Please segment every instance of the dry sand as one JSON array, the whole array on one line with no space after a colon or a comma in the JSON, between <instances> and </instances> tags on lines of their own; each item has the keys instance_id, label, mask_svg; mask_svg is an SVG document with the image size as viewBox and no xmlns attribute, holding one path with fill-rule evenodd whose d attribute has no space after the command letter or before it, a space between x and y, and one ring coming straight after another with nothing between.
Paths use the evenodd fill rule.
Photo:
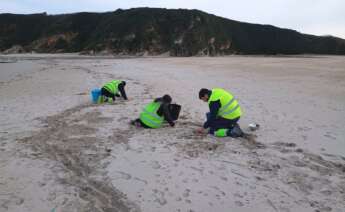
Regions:
<instances>
[{"instance_id":1,"label":"dry sand","mask_svg":"<svg viewBox=\"0 0 345 212\"><path fill-rule=\"evenodd\" d=\"M175 58L131 58L125 59L81 57L74 55L14 55L6 57L18 58L16 63L0 63L0 211L57 212L88 211L92 212L111 211L203 211L270 212L329 211L344 212L345 205L345 58L335 56L267 57ZM245 131L251 122L259 123L261 127L255 134L260 145L254 145L245 139L219 138L195 135L193 131L204 119L208 106L198 99L198 90L203 87L220 87L233 91L245 113L239 123ZM166 127L158 130L137 129L128 125L129 121L137 117L144 104L166 93L172 94L173 101L183 105L181 116L175 128ZM94 105L90 103L89 91L112 79L123 79L127 81L127 90L130 101L118 101L114 104Z\"/></svg>"}]
</instances>

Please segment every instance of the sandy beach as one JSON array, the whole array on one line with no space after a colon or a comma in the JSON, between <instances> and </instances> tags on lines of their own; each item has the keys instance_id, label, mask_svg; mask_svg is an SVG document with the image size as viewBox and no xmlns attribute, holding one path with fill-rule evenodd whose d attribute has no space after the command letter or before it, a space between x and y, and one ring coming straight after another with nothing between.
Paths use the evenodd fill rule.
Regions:
<instances>
[{"instance_id":1,"label":"sandy beach","mask_svg":"<svg viewBox=\"0 0 345 212\"><path fill-rule=\"evenodd\" d=\"M75 55L26 55L0 56L0 71L0 212L7 212L108 212L112 211L151 212L189 211L200 212L253 212L344 212L345 206L345 56L298 56L280 57L246 56L173 58L169 57L139 58L87 57ZM244 131L249 132L248 123L260 123L260 129L254 132L256 144L245 139L217 138L210 135L203 136L192 133L204 120L209 106L198 99L199 88L221 87L230 91L236 96L244 112L239 122ZM130 120L137 118L144 105L162 94L170 94L175 102L183 106L175 128L167 127L155 130L134 128L128 124ZM113 104L96 105L91 103L89 91L113 79L125 79L129 101L118 100Z\"/></svg>"}]
</instances>

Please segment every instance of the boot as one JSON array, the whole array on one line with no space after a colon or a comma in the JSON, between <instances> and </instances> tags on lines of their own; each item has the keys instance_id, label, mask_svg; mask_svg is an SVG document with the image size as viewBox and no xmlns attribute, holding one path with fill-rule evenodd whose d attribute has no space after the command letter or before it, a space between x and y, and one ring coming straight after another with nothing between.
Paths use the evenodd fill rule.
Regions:
<instances>
[{"instance_id":1,"label":"boot","mask_svg":"<svg viewBox=\"0 0 345 212\"><path fill-rule=\"evenodd\" d=\"M235 138L239 137L243 137L244 134L239 125L236 123L233 128L228 130L227 133L228 136Z\"/></svg>"}]
</instances>

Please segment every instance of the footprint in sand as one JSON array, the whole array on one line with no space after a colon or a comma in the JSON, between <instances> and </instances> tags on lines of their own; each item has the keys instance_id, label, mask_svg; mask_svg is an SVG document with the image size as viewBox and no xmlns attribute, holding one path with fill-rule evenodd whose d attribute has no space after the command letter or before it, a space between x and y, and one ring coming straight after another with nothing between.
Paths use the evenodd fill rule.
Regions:
<instances>
[{"instance_id":1,"label":"footprint in sand","mask_svg":"<svg viewBox=\"0 0 345 212\"><path fill-rule=\"evenodd\" d=\"M224 176L220 177L220 179L224 181L228 181L228 178L226 177L222 177Z\"/></svg>"},{"instance_id":2,"label":"footprint in sand","mask_svg":"<svg viewBox=\"0 0 345 212\"><path fill-rule=\"evenodd\" d=\"M182 198L180 197L178 197L175 199L177 202L182 201Z\"/></svg>"},{"instance_id":3,"label":"footprint in sand","mask_svg":"<svg viewBox=\"0 0 345 212\"><path fill-rule=\"evenodd\" d=\"M145 180L141 179L137 177L134 177L133 179L140 182L144 183L146 185L149 183Z\"/></svg>"},{"instance_id":4,"label":"footprint in sand","mask_svg":"<svg viewBox=\"0 0 345 212\"><path fill-rule=\"evenodd\" d=\"M9 196L11 196L10 199L5 200L7 199L0 200L0 205L1 207L6 209L6 210L10 209L8 208L14 205L22 205L24 203L24 199L20 197L18 197L14 195L10 194Z\"/></svg>"},{"instance_id":5,"label":"footprint in sand","mask_svg":"<svg viewBox=\"0 0 345 212\"><path fill-rule=\"evenodd\" d=\"M191 190L189 189L185 189L185 190L182 195L184 196L182 197L189 197Z\"/></svg>"},{"instance_id":6,"label":"footprint in sand","mask_svg":"<svg viewBox=\"0 0 345 212\"><path fill-rule=\"evenodd\" d=\"M192 200L187 199L184 201L189 204L193 203L190 201Z\"/></svg>"},{"instance_id":7,"label":"footprint in sand","mask_svg":"<svg viewBox=\"0 0 345 212\"><path fill-rule=\"evenodd\" d=\"M161 167L161 166L158 161L153 161L152 164L152 168L155 169L160 169Z\"/></svg>"},{"instance_id":8,"label":"footprint in sand","mask_svg":"<svg viewBox=\"0 0 345 212\"><path fill-rule=\"evenodd\" d=\"M304 126L302 127L298 127L297 129L298 131L302 131L307 132L305 131L310 131L312 128Z\"/></svg>"},{"instance_id":9,"label":"footprint in sand","mask_svg":"<svg viewBox=\"0 0 345 212\"><path fill-rule=\"evenodd\" d=\"M329 138L333 140L336 140L337 139L336 136L333 135L329 132L328 132L323 136Z\"/></svg>"},{"instance_id":10,"label":"footprint in sand","mask_svg":"<svg viewBox=\"0 0 345 212\"><path fill-rule=\"evenodd\" d=\"M184 183L188 183L190 181L188 180L190 179L186 178L181 181Z\"/></svg>"},{"instance_id":11,"label":"footprint in sand","mask_svg":"<svg viewBox=\"0 0 345 212\"><path fill-rule=\"evenodd\" d=\"M235 204L240 207L243 207L245 205L240 201L235 201Z\"/></svg>"},{"instance_id":12,"label":"footprint in sand","mask_svg":"<svg viewBox=\"0 0 345 212\"><path fill-rule=\"evenodd\" d=\"M119 171L115 172L118 174L116 174L117 176L113 177L116 179L120 179L129 180L133 177L129 174L124 172Z\"/></svg>"},{"instance_id":13,"label":"footprint in sand","mask_svg":"<svg viewBox=\"0 0 345 212\"><path fill-rule=\"evenodd\" d=\"M197 179L192 179L192 182L197 183L200 181Z\"/></svg>"},{"instance_id":14,"label":"footprint in sand","mask_svg":"<svg viewBox=\"0 0 345 212\"><path fill-rule=\"evenodd\" d=\"M155 198L155 202L157 202L161 205L163 205L167 204L167 200L165 198L165 193L162 191L157 190L159 189L153 189L153 193L155 194L153 194L156 199Z\"/></svg>"}]
</instances>

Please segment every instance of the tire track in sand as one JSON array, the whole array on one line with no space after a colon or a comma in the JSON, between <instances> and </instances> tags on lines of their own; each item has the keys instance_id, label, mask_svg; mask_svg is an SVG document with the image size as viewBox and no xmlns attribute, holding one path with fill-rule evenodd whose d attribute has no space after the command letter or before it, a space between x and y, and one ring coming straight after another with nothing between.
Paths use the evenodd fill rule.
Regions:
<instances>
[{"instance_id":1,"label":"tire track in sand","mask_svg":"<svg viewBox=\"0 0 345 212\"><path fill-rule=\"evenodd\" d=\"M140 211L139 207L127 200L125 194L118 190L105 178L106 173L102 173L99 167L103 159L109 156L109 152L100 145L104 144L112 139L104 141L100 138L94 136L97 130L96 128L90 127L90 124L79 124L82 123L102 123L110 122L111 118L101 117L101 113L94 109L98 105L84 104L68 109L56 115L50 116L41 120L46 124L46 127L29 137L19 140L19 142L29 146L37 153L38 151L43 157L57 162L59 167L65 172L59 180L63 184L76 187L79 194L79 198L87 202L83 211L117 211L121 212L134 211ZM98 180L91 178L96 173L97 176L103 176L104 179ZM94 110L83 115L82 112L93 108ZM126 136L121 139L128 139Z\"/></svg>"}]
</instances>

